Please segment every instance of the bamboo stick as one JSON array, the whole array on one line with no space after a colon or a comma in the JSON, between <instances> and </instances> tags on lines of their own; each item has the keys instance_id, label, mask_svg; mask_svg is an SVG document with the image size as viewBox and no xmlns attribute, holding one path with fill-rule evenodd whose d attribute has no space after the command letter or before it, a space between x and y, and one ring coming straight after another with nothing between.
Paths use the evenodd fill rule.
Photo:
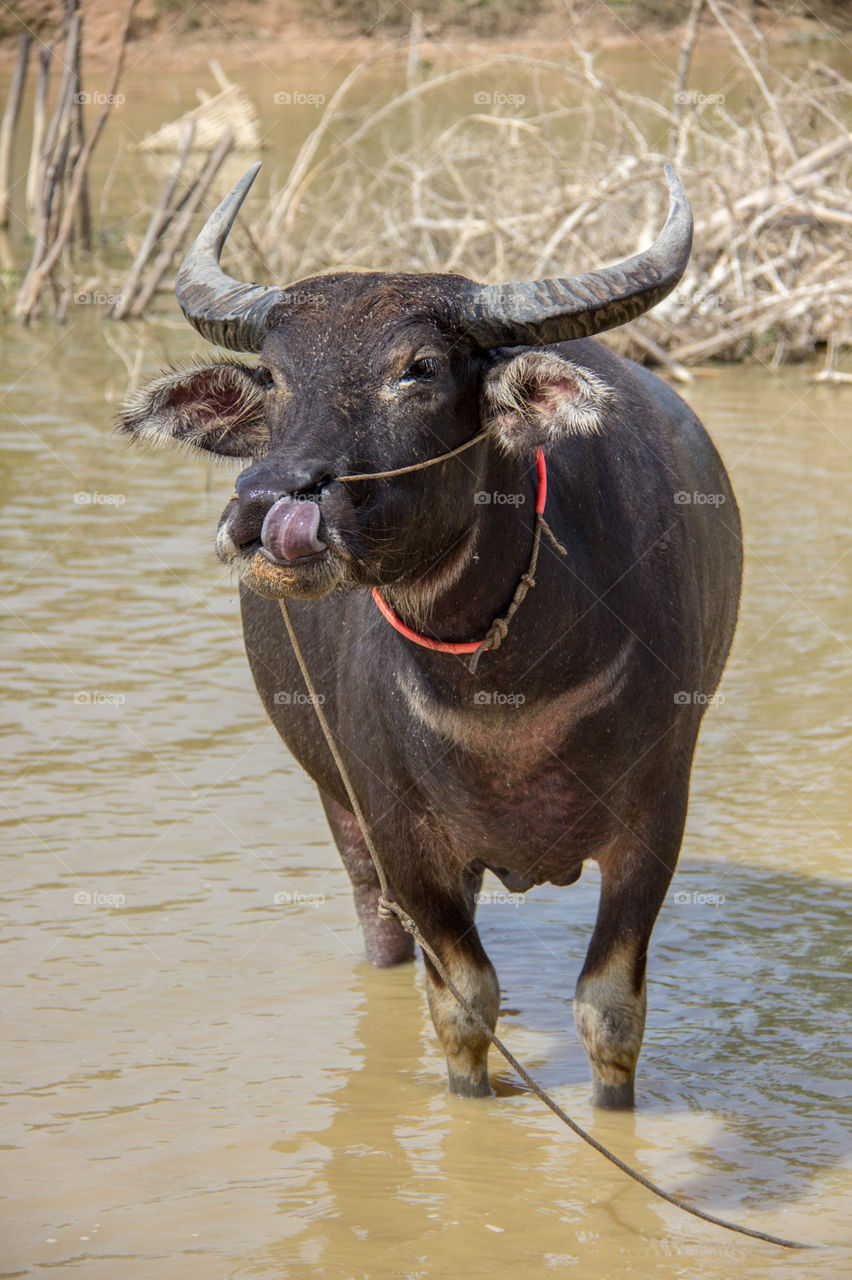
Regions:
<instances>
[{"instance_id":1,"label":"bamboo stick","mask_svg":"<svg viewBox=\"0 0 852 1280\"><path fill-rule=\"evenodd\" d=\"M71 129L72 143L69 159L69 169L73 170L85 144L85 135L83 115L83 95L80 65L81 61L82 27L80 35L73 52L74 93L72 97ZM77 205L80 245L87 250L91 248L91 218L88 188L88 175L84 167L81 178ZM78 8L78 0L66 0L66 14L69 21L76 15Z\"/></svg>"},{"instance_id":2,"label":"bamboo stick","mask_svg":"<svg viewBox=\"0 0 852 1280\"><path fill-rule=\"evenodd\" d=\"M48 125L39 162L39 178L34 215L34 246L28 276L35 272L51 241L51 227L54 222L55 196L67 154L66 137L74 90L74 50L80 34L80 20L77 14L68 24L63 53L63 73L53 114Z\"/></svg>"},{"instance_id":3,"label":"bamboo stick","mask_svg":"<svg viewBox=\"0 0 852 1280\"><path fill-rule=\"evenodd\" d=\"M210 154L206 163L195 183L179 217L175 219L165 239L160 253L154 262L147 278L143 282L135 302L126 314L135 318L142 315L187 235L195 215L233 144L233 137L230 130L226 130L219 143Z\"/></svg>"},{"instance_id":4,"label":"bamboo stick","mask_svg":"<svg viewBox=\"0 0 852 1280\"><path fill-rule=\"evenodd\" d=\"M18 54L11 84L0 127L0 228L5 228L9 226L12 186L11 168L15 133L19 117L29 60L32 38L29 32L20 34L18 45Z\"/></svg>"},{"instance_id":5,"label":"bamboo stick","mask_svg":"<svg viewBox=\"0 0 852 1280\"><path fill-rule=\"evenodd\" d=\"M67 73L63 78L53 116L48 127L40 164L40 181L35 212L33 253L29 271L34 272L46 253L51 240L51 228L55 221L55 197L67 156L68 143L67 122L70 111L70 97L73 92L73 78Z\"/></svg>"},{"instance_id":6,"label":"bamboo stick","mask_svg":"<svg viewBox=\"0 0 852 1280\"><path fill-rule=\"evenodd\" d=\"M47 104L50 66L54 47L49 43L39 49L39 73L35 93L33 112L33 125L30 156L27 177L25 201L27 215L31 225L37 209L38 201L44 178L43 153L47 115Z\"/></svg>"},{"instance_id":7,"label":"bamboo stick","mask_svg":"<svg viewBox=\"0 0 852 1280\"><path fill-rule=\"evenodd\" d=\"M154 210L136 257L118 292L116 300L108 313L108 317L119 320L126 317L135 299L145 267L156 244L167 228L174 212L171 208L173 196L192 145L195 132L194 122L190 122L186 128L171 171L164 184L157 205Z\"/></svg>"},{"instance_id":8,"label":"bamboo stick","mask_svg":"<svg viewBox=\"0 0 852 1280\"><path fill-rule=\"evenodd\" d=\"M43 168L47 168L64 133L64 123L70 111L70 99L74 91L74 68L75 56L74 52L80 33L80 15L75 15L70 22L66 31L65 42L61 59L63 71L54 111L47 129L43 149Z\"/></svg>"},{"instance_id":9,"label":"bamboo stick","mask_svg":"<svg viewBox=\"0 0 852 1280\"><path fill-rule=\"evenodd\" d=\"M679 166L683 161L686 148L686 130L683 123L683 100L697 36L700 17L705 5L705 0L692 0L684 38L680 53L676 85L673 97L673 121L670 139L670 150L675 165Z\"/></svg>"}]
</instances>

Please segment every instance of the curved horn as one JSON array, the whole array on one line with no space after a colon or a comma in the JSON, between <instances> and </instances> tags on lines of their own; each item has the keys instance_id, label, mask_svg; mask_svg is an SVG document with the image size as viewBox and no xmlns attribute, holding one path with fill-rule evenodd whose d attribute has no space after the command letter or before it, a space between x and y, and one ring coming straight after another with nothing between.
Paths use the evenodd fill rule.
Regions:
<instances>
[{"instance_id":1,"label":"curved horn","mask_svg":"<svg viewBox=\"0 0 852 1280\"><path fill-rule=\"evenodd\" d=\"M536 345L590 336L628 322L655 306L673 289L685 271L692 244L692 214L686 194L672 166L664 166L670 194L668 218L659 238L649 249L615 266L563 279L551 278L528 283L476 286L462 318L473 338L485 348L503 345Z\"/></svg>"},{"instance_id":2,"label":"curved horn","mask_svg":"<svg viewBox=\"0 0 852 1280\"><path fill-rule=\"evenodd\" d=\"M267 330L270 310L283 298L282 290L241 282L227 275L219 266L221 251L242 204L260 168L258 161L246 173L210 216L183 261L176 280L175 292L183 313L196 330L209 341L236 351L258 352Z\"/></svg>"}]
</instances>

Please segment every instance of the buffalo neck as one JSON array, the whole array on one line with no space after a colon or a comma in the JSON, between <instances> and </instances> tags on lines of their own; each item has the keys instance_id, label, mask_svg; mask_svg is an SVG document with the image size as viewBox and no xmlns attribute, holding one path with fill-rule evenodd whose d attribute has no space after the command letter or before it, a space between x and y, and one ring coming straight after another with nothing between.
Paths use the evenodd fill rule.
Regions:
<instances>
[{"instance_id":1,"label":"buffalo neck","mask_svg":"<svg viewBox=\"0 0 852 1280\"><path fill-rule=\"evenodd\" d=\"M459 535L440 564L423 576L415 587L398 588L384 594L402 622L428 639L462 643L482 640L495 618L504 614L529 563L535 531L538 484L535 457L519 460L488 450L478 469L476 487L470 492L471 518L463 533ZM453 661L451 657L436 652L436 660Z\"/></svg>"}]
</instances>

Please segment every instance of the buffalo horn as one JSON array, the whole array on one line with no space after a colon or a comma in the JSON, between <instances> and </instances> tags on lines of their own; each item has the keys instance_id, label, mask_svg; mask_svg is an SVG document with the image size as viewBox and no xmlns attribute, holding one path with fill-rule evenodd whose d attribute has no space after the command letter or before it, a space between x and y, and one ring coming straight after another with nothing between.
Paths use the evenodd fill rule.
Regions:
<instances>
[{"instance_id":1,"label":"buffalo horn","mask_svg":"<svg viewBox=\"0 0 852 1280\"><path fill-rule=\"evenodd\" d=\"M183 261L176 282L176 296L185 316L197 331L210 341L235 351L258 352L267 331L269 312L283 297L283 290L241 282L227 275L219 265L222 248L239 211L260 167L260 161L252 166L210 216Z\"/></svg>"},{"instance_id":2,"label":"buffalo horn","mask_svg":"<svg viewBox=\"0 0 852 1280\"><path fill-rule=\"evenodd\" d=\"M692 217L688 199L673 168L665 165L670 198L667 222L651 248L614 266L569 277L483 286L458 279L462 287L458 319L466 332L482 347L544 344L586 337L626 323L651 309L670 293L685 272L692 244ZM245 174L208 220L181 266L176 283L177 299L187 319L208 340L236 351L258 352L269 326L270 311L285 298L284 290L239 282L222 271L218 261L225 241L260 166L258 162Z\"/></svg>"},{"instance_id":3,"label":"buffalo horn","mask_svg":"<svg viewBox=\"0 0 852 1280\"><path fill-rule=\"evenodd\" d=\"M687 196L672 166L664 167L670 195L668 218L659 238L649 249L617 265L565 278L550 278L536 281L474 286L462 316L462 325L481 347L543 344L586 337L626 323L649 310L667 296L684 274L691 250L693 222Z\"/></svg>"}]
</instances>

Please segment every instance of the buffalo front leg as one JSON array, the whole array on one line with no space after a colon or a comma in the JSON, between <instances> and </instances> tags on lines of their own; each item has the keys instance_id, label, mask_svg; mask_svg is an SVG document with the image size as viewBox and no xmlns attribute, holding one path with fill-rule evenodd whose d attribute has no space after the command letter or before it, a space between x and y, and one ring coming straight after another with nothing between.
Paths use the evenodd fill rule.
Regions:
<instances>
[{"instance_id":1,"label":"buffalo front leg","mask_svg":"<svg viewBox=\"0 0 852 1280\"><path fill-rule=\"evenodd\" d=\"M583 968L576 987L574 1010L576 1028L591 1063L593 1105L609 1109L631 1109L634 1105L635 1070L642 1043L646 1011L646 958L652 930L672 873L663 861L643 856L601 859L602 884L597 920Z\"/></svg>"},{"instance_id":2,"label":"buffalo front leg","mask_svg":"<svg viewBox=\"0 0 852 1280\"><path fill-rule=\"evenodd\" d=\"M429 958L424 957L427 980L427 996L433 1024L443 1047L447 1063L449 1092L466 1097L490 1096L493 1092L489 1083L487 1061L490 1039L479 1023L466 1011L443 981ZM480 945L480 956L473 963L471 955L461 958L457 952L442 954L436 949L452 982L493 1033L499 1012L500 991L496 973Z\"/></svg>"},{"instance_id":3,"label":"buffalo front leg","mask_svg":"<svg viewBox=\"0 0 852 1280\"><path fill-rule=\"evenodd\" d=\"M378 910L380 887L375 868L355 815L322 791L320 795L333 836L352 884L355 904L364 937L366 954L369 961L378 967L391 967L414 957L414 944L412 939L395 918L380 917Z\"/></svg>"},{"instance_id":4,"label":"buffalo front leg","mask_svg":"<svg viewBox=\"0 0 852 1280\"><path fill-rule=\"evenodd\" d=\"M399 896L403 908L415 919L423 935L442 963L450 980L488 1029L493 1032L499 1015L500 991L496 973L482 946L473 918L475 888L480 877L471 877L461 886L457 897L448 897L445 888L419 882L415 901L402 891ZM475 1097L492 1095L486 1066L490 1039L486 1030L460 1004L428 956L424 956L428 1002L432 1021L446 1056L449 1092L462 1096Z\"/></svg>"}]
</instances>

